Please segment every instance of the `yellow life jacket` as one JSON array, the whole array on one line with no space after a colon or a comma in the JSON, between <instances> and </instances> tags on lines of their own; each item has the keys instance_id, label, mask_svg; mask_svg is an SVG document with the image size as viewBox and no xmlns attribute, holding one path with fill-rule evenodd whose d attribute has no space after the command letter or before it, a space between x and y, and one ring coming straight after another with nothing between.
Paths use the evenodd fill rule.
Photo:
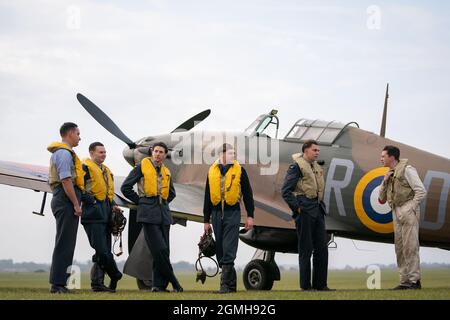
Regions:
<instances>
[{"instance_id":1,"label":"yellow life jacket","mask_svg":"<svg viewBox=\"0 0 450 320\"><path fill-rule=\"evenodd\" d=\"M93 195L98 201L104 201L107 197L111 203L114 196L114 184L113 175L109 168L106 165L102 164L100 169L99 165L90 159L85 159L83 162L88 168L91 180L86 183L85 187L85 191Z\"/></svg>"},{"instance_id":2,"label":"yellow life jacket","mask_svg":"<svg viewBox=\"0 0 450 320\"><path fill-rule=\"evenodd\" d=\"M223 200L230 206L234 205L240 200L241 194L241 188L240 184L242 169L239 163L235 160L233 164L223 178L219 166L219 160L216 160L209 170L208 175L209 184L210 192L210 197L212 204L216 206Z\"/></svg>"},{"instance_id":3,"label":"yellow life jacket","mask_svg":"<svg viewBox=\"0 0 450 320\"><path fill-rule=\"evenodd\" d=\"M312 199L318 198L319 202L323 200L325 183L323 174L323 170L315 160L312 164L303 158L302 154L299 153L292 155L293 160L298 164L303 176L298 182L295 191L296 194L301 195L305 195L307 198Z\"/></svg>"},{"instance_id":4,"label":"yellow life jacket","mask_svg":"<svg viewBox=\"0 0 450 320\"><path fill-rule=\"evenodd\" d=\"M162 199L167 200L169 196L170 182L171 174L169 169L162 164L161 165L161 169L159 178L156 170L151 161L151 157L147 157L142 160L141 165L141 171L144 177L143 182L143 191L146 197L152 197L160 195Z\"/></svg>"},{"instance_id":5,"label":"yellow life jacket","mask_svg":"<svg viewBox=\"0 0 450 320\"><path fill-rule=\"evenodd\" d=\"M60 142L53 142L46 148L49 152L53 153L60 149L64 149L69 151L72 156L74 165L71 172L72 178L72 182L82 191L84 191L84 177L85 173L82 168L82 164L80 160L74 151L67 144ZM55 164L51 163L49 170L49 183L52 189L56 186L61 183L57 171Z\"/></svg>"}]
</instances>

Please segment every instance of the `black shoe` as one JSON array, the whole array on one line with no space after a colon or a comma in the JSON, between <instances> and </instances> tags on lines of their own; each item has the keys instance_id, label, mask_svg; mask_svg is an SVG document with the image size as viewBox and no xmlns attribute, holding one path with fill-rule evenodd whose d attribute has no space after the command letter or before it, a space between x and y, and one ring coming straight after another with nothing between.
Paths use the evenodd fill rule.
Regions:
<instances>
[{"instance_id":1,"label":"black shoe","mask_svg":"<svg viewBox=\"0 0 450 320\"><path fill-rule=\"evenodd\" d=\"M408 289L420 290L422 288L420 280L419 280L415 283L411 283L410 287Z\"/></svg>"},{"instance_id":2,"label":"black shoe","mask_svg":"<svg viewBox=\"0 0 450 320\"><path fill-rule=\"evenodd\" d=\"M312 292L316 290L313 288L301 288L301 291L308 292Z\"/></svg>"},{"instance_id":3,"label":"black shoe","mask_svg":"<svg viewBox=\"0 0 450 320\"><path fill-rule=\"evenodd\" d=\"M116 291L117 283L123 276L121 272L120 272L114 260L110 260L105 266L104 268L107 274L111 280L109 286L110 290L111 289Z\"/></svg>"},{"instance_id":4,"label":"black shoe","mask_svg":"<svg viewBox=\"0 0 450 320\"><path fill-rule=\"evenodd\" d=\"M401 284L392 289L393 290L406 290L411 288L411 284L408 284L404 283L406 284Z\"/></svg>"},{"instance_id":5,"label":"black shoe","mask_svg":"<svg viewBox=\"0 0 450 320\"><path fill-rule=\"evenodd\" d=\"M319 288L314 289L317 291L328 291L328 292L332 291L336 291L336 289L331 289L327 286L324 287L319 289Z\"/></svg>"},{"instance_id":6,"label":"black shoe","mask_svg":"<svg viewBox=\"0 0 450 320\"><path fill-rule=\"evenodd\" d=\"M157 287L153 287L151 290L151 292L158 292L169 293L170 291L164 288Z\"/></svg>"},{"instance_id":7,"label":"black shoe","mask_svg":"<svg viewBox=\"0 0 450 320\"><path fill-rule=\"evenodd\" d=\"M52 285L50 291L50 293L57 294L65 294L70 293L69 289L68 289L64 286L56 285Z\"/></svg>"},{"instance_id":8,"label":"black shoe","mask_svg":"<svg viewBox=\"0 0 450 320\"><path fill-rule=\"evenodd\" d=\"M173 292L183 292L184 290L181 285L175 277L174 280L169 282L171 283L173 290Z\"/></svg>"},{"instance_id":9,"label":"black shoe","mask_svg":"<svg viewBox=\"0 0 450 320\"><path fill-rule=\"evenodd\" d=\"M220 294L224 294L233 293L237 292L232 290L231 289L227 287L225 288L220 288L220 290L219 291L215 291L215 293Z\"/></svg>"},{"instance_id":10,"label":"black shoe","mask_svg":"<svg viewBox=\"0 0 450 320\"><path fill-rule=\"evenodd\" d=\"M99 285L95 286L92 286L92 291L95 292L102 292L115 293L116 291L112 289L107 287L104 285Z\"/></svg>"},{"instance_id":11,"label":"black shoe","mask_svg":"<svg viewBox=\"0 0 450 320\"><path fill-rule=\"evenodd\" d=\"M236 292L236 287L235 270L233 265L222 265L222 270L220 282L220 288L218 292L217 293L221 294L232 293Z\"/></svg>"},{"instance_id":12,"label":"black shoe","mask_svg":"<svg viewBox=\"0 0 450 320\"><path fill-rule=\"evenodd\" d=\"M180 286L176 287L173 289L173 293L174 292L180 293L184 291L184 289Z\"/></svg>"},{"instance_id":13,"label":"black shoe","mask_svg":"<svg viewBox=\"0 0 450 320\"><path fill-rule=\"evenodd\" d=\"M111 278L109 286L109 290L110 289L114 291L116 290L118 281L122 278L122 274L120 273L119 273L115 275L117 276L112 278Z\"/></svg>"}]
</instances>

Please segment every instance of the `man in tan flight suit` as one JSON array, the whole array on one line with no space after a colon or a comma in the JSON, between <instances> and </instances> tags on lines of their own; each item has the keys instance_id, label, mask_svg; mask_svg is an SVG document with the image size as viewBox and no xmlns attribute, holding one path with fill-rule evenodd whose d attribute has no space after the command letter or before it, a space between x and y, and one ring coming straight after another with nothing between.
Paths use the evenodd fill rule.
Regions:
<instances>
[{"instance_id":1,"label":"man in tan flight suit","mask_svg":"<svg viewBox=\"0 0 450 320\"><path fill-rule=\"evenodd\" d=\"M427 194L424 186L418 175L416 169L409 164L407 159L400 159L400 150L394 146L387 146L382 150L381 160L382 164L390 169L386 174L381 185L379 199L380 203L384 203L387 201L392 209L393 215L394 234L395 248L400 276L400 284L393 290L414 289L421 289L420 275L419 238L419 230L420 204Z\"/></svg>"}]
</instances>

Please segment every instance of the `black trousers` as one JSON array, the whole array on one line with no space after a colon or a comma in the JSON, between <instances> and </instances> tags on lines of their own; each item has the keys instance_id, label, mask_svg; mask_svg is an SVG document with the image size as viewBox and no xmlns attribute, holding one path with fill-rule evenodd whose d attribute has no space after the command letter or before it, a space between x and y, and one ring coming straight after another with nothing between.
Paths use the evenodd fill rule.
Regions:
<instances>
[{"instance_id":1,"label":"black trousers","mask_svg":"<svg viewBox=\"0 0 450 320\"><path fill-rule=\"evenodd\" d=\"M180 285L174 273L170 260L170 244L169 239L170 225L165 225L142 223L142 226L147 244L153 256L153 287L166 288L169 282L175 287L181 286Z\"/></svg>"},{"instance_id":2,"label":"black trousers","mask_svg":"<svg viewBox=\"0 0 450 320\"><path fill-rule=\"evenodd\" d=\"M87 223L82 225L86 232L90 245L95 251L95 253L92 258L92 262L97 263L103 269L109 265L115 264L115 260L111 251L111 235L109 231L108 225L105 223Z\"/></svg>"},{"instance_id":3,"label":"black trousers","mask_svg":"<svg viewBox=\"0 0 450 320\"><path fill-rule=\"evenodd\" d=\"M51 206L56 222L56 228L55 245L52 257L52 262L50 272L50 283L56 285L65 286L70 273L68 269L72 264L76 241L79 221L79 217L75 216L73 205L66 196L62 187L61 187L54 190Z\"/></svg>"},{"instance_id":4,"label":"black trousers","mask_svg":"<svg viewBox=\"0 0 450 320\"><path fill-rule=\"evenodd\" d=\"M328 248L324 215L322 214L315 218L312 217L306 213L301 213L296 219L296 225L298 240L299 261L300 275L300 287L303 289L321 289L327 286L328 256ZM311 256L313 256L313 263L312 286L311 284Z\"/></svg>"}]
</instances>

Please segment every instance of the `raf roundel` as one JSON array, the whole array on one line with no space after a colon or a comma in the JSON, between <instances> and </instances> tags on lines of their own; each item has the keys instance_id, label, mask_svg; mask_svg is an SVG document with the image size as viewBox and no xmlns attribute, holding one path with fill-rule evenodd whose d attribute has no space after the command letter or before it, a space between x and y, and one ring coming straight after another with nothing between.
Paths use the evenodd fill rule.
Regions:
<instances>
[{"instance_id":1,"label":"raf roundel","mask_svg":"<svg viewBox=\"0 0 450 320\"><path fill-rule=\"evenodd\" d=\"M381 182L382 183L384 176L389 169L385 167L380 167L370 171L363 176L356 187L354 195L354 204L357 215L361 222L367 227L373 231L379 233L393 233L393 224L392 211L388 204L389 203L382 203L378 200Z\"/></svg>"}]
</instances>

